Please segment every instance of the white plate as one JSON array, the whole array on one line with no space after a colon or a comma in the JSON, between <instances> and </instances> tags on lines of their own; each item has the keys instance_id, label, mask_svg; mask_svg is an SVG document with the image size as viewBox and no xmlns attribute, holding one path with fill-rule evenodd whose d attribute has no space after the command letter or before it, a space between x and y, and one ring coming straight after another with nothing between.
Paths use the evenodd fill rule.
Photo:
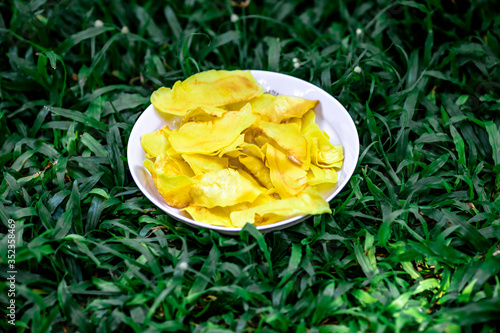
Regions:
<instances>
[{"instance_id":1,"label":"white plate","mask_svg":"<svg viewBox=\"0 0 500 333\"><path fill-rule=\"evenodd\" d=\"M338 172L339 179L335 187L326 193L321 194L328 201L332 200L345 186L355 170L359 154L359 140L356 128L350 116L343 106L334 98L323 90L312 84L305 81L285 74L256 70L252 70L251 72L259 84L263 86L266 92L300 97L312 100L319 100L319 104L315 107L316 122L330 137L330 141L334 144L343 144L345 156L343 168ZM175 219L197 227L212 229L227 234L238 234L241 228L231 228L211 225L195 221L186 214L178 209L168 206L157 190L152 178L142 163L145 158L145 153L140 142L141 136L155 131L167 124L172 128L178 127L179 117L169 117L160 115L151 104L138 119L133 128L128 143L127 157L130 171L135 182L144 195L154 204ZM310 216L301 216L293 217L270 225L256 226L262 232L266 232L288 228L304 220Z\"/></svg>"}]
</instances>

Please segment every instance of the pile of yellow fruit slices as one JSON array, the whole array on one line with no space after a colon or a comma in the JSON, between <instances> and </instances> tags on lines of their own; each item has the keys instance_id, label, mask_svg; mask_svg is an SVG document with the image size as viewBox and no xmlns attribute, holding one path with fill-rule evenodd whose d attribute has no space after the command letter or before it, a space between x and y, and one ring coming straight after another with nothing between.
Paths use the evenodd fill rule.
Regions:
<instances>
[{"instance_id":1,"label":"pile of yellow fruit slices","mask_svg":"<svg viewBox=\"0 0 500 333\"><path fill-rule=\"evenodd\" d=\"M167 126L140 138L147 158L144 162L158 190L168 205L185 211L196 221L227 227L242 227L247 223L258 225L274 223L294 215L331 213L329 205L317 191L323 187L333 187L338 179L337 172L342 166L344 157L342 145L331 145L328 135L315 124L314 109L318 102L297 97L266 94L249 71L221 71L212 70L196 74L183 81L176 82L172 88L160 88L152 94L151 101L157 111L182 117L179 128L172 129Z\"/></svg>"}]
</instances>

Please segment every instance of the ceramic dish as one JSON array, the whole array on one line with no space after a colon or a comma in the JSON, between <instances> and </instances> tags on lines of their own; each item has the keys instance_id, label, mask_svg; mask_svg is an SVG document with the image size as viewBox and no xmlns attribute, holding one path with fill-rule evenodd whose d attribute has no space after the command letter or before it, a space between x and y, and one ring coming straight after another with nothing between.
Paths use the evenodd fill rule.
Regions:
<instances>
[{"instance_id":1,"label":"ceramic dish","mask_svg":"<svg viewBox=\"0 0 500 333\"><path fill-rule=\"evenodd\" d=\"M251 72L259 84L263 86L266 92L276 95L280 94L300 97L312 100L319 100L319 104L315 107L316 124L330 136L330 141L334 144L343 144L345 157L343 167L338 173L339 180L334 188L321 194L327 201L331 201L347 184L355 169L359 154L359 139L355 125L345 108L333 97L323 90L312 84L300 79L287 75L269 71L252 70ZM167 205L157 190L151 177L143 164L145 153L140 142L141 136L155 131L167 124L172 128L178 128L180 117L169 117L162 115L155 110L154 106L150 105L137 120L132 130L128 144L127 157L130 171L135 182L143 194L153 203L173 218L196 227L211 229L227 234L238 234L241 228L231 228L211 225L193 220L188 214ZM262 232L266 232L288 228L306 219L308 215L302 215L289 218L273 224L256 226Z\"/></svg>"}]
</instances>

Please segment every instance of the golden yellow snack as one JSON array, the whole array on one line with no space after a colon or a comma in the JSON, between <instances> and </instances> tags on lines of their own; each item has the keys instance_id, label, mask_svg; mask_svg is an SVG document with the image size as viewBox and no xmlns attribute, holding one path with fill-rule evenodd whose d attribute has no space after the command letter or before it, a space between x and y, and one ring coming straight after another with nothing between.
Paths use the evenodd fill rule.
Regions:
<instances>
[{"instance_id":1,"label":"golden yellow snack","mask_svg":"<svg viewBox=\"0 0 500 333\"><path fill-rule=\"evenodd\" d=\"M261 115L263 119L271 122L278 123L293 117L302 117L306 112L315 107L318 103L318 101L314 101L292 96L278 95L266 106L261 109L256 109L255 112Z\"/></svg>"},{"instance_id":2,"label":"golden yellow snack","mask_svg":"<svg viewBox=\"0 0 500 333\"><path fill-rule=\"evenodd\" d=\"M151 158L155 157L161 154L168 149L170 145L168 141L168 137L170 132L168 125L165 126L156 131L152 133L146 134L141 137L141 144L146 153L146 157Z\"/></svg>"},{"instance_id":3,"label":"golden yellow snack","mask_svg":"<svg viewBox=\"0 0 500 333\"><path fill-rule=\"evenodd\" d=\"M334 168L321 168L313 164L312 164L307 174L308 181L307 181L309 185L313 186L321 184L329 183L333 184L337 183L338 179L338 175Z\"/></svg>"},{"instance_id":4,"label":"golden yellow snack","mask_svg":"<svg viewBox=\"0 0 500 333\"><path fill-rule=\"evenodd\" d=\"M158 156L155 160L154 165L155 170L163 172L167 176L185 175L189 177L193 176L194 174L189 164L180 156L176 154L170 155L168 151Z\"/></svg>"},{"instance_id":5,"label":"golden yellow snack","mask_svg":"<svg viewBox=\"0 0 500 333\"><path fill-rule=\"evenodd\" d=\"M302 122L301 132L310 142L310 148L311 162L321 167L328 168L341 168L344 157L342 145L333 145L329 140L329 136L323 131L319 127L315 122L315 117L313 112L309 112L304 115Z\"/></svg>"},{"instance_id":6,"label":"golden yellow snack","mask_svg":"<svg viewBox=\"0 0 500 333\"><path fill-rule=\"evenodd\" d=\"M151 102L158 111L170 114L182 116L186 114L189 110L199 107L216 107L239 102L251 99L260 95L264 92L263 88L258 84L249 71L222 71L210 70L193 75L184 81L177 81L172 88L161 88L154 92L151 97Z\"/></svg>"},{"instance_id":7,"label":"golden yellow snack","mask_svg":"<svg viewBox=\"0 0 500 333\"><path fill-rule=\"evenodd\" d=\"M216 156L207 155L199 154L185 154L181 157L189 164L195 175L197 175L213 171L216 171L228 168L228 158L224 158Z\"/></svg>"},{"instance_id":8,"label":"golden yellow snack","mask_svg":"<svg viewBox=\"0 0 500 333\"><path fill-rule=\"evenodd\" d=\"M264 223L271 219L274 222L283 218L297 215L331 213L331 210L328 203L321 197L317 191L312 188L308 188L301 192L298 196L285 199L272 201L249 209L232 212L230 216L233 226L242 227L247 223L254 223L257 219L260 223Z\"/></svg>"},{"instance_id":9,"label":"golden yellow snack","mask_svg":"<svg viewBox=\"0 0 500 333\"><path fill-rule=\"evenodd\" d=\"M309 170L310 160L310 156L307 139L302 135L295 124L278 124L265 121L259 122L259 128L261 128L264 134L276 141L276 143L288 153L288 158L299 165L305 170Z\"/></svg>"},{"instance_id":10,"label":"golden yellow snack","mask_svg":"<svg viewBox=\"0 0 500 333\"><path fill-rule=\"evenodd\" d=\"M274 188L271 180L269 167L268 169L262 160L252 155L243 154L239 156L239 160L262 185L269 189Z\"/></svg>"},{"instance_id":11,"label":"golden yellow snack","mask_svg":"<svg viewBox=\"0 0 500 333\"><path fill-rule=\"evenodd\" d=\"M307 172L295 163L290 160L287 156L273 146L268 144L266 148L266 159L270 172L270 177L273 185L282 199L292 197L303 191L308 186L307 181Z\"/></svg>"},{"instance_id":12,"label":"golden yellow snack","mask_svg":"<svg viewBox=\"0 0 500 333\"><path fill-rule=\"evenodd\" d=\"M211 121L187 122L176 131L171 132L169 136L170 143L175 150L181 153L217 154L218 151L232 144L240 135L243 130L247 128L255 121L256 117L252 114L251 105L247 104L241 111L230 111L225 113L221 116Z\"/></svg>"},{"instance_id":13,"label":"golden yellow snack","mask_svg":"<svg viewBox=\"0 0 500 333\"><path fill-rule=\"evenodd\" d=\"M218 206L221 207L231 206L243 202L253 202L260 194L265 193L265 189L261 188L255 183L253 183L240 173L241 171L229 168L210 172L194 177L197 181L192 187L190 191L193 206L200 206L210 208Z\"/></svg>"},{"instance_id":14,"label":"golden yellow snack","mask_svg":"<svg viewBox=\"0 0 500 333\"><path fill-rule=\"evenodd\" d=\"M145 159L144 164L150 173L160 194L165 200L168 205L175 208L183 208L189 205L191 201L190 190L194 183L194 181L188 176L182 174L169 177L162 172L155 169L153 162Z\"/></svg>"}]
</instances>

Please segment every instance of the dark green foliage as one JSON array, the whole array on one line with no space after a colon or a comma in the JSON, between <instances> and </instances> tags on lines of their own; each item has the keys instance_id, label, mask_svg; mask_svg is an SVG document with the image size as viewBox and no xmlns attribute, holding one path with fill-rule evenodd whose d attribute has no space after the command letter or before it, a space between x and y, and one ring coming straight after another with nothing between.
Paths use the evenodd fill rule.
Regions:
<instances>
[{"instance_id":1,"label":"dark green foliage","mask_svg":"<svg viewBox=\"0 0 500 333\"><path fill-rule=\"evenodd\" d=\"M8 218L16 221L16 329L20 332L141 332L178 331L347 332L494 332L499 325L500 293L500 83L499 62L500 18L495 1L313 1L251 1L248 7L235 6L242 1L76 1L12 0L0 3L0 150L1 288L0 302L3 314L7 314L7 264ZM333 215L316 216L290 229L262 235L250 224L236 237L190 228L167 217L140 194L127 169L126 148L130 131L154 89L212 67L216 69L261 69L285 72L320 86L344 104L358 127L361 145L360 163L348 186L331 203ZM14 330L2 314L0 331ZM231 13L240 18L232 23Z\"/></svg>"}]
</instances>

